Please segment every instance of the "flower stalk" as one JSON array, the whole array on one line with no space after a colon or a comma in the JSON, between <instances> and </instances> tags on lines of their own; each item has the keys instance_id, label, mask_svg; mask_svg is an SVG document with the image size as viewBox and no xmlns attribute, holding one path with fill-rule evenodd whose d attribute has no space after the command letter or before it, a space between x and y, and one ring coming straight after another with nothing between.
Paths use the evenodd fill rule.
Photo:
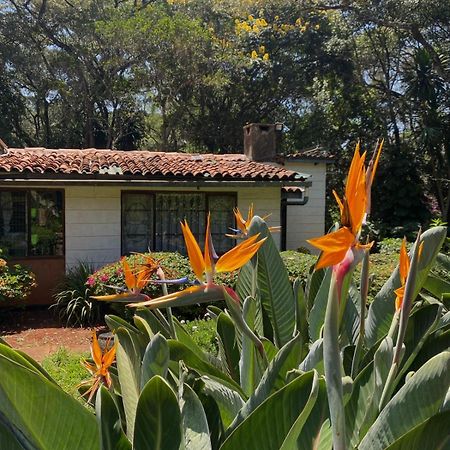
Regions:
<instances>
[{"instance_id":1,"label":"flower stalk","mask_svg":"<svg viewBox=\"0 0 450 450\"><path fill-rule=\"evenodd\" d=\"M365 250L363 259L361 272L360 291L360 317L359 332L358 339L352 363L351 376L354 380L357 375L359 367L360 359L365 340L365 316L369 285L369 250Z\"/></svg>"},{"instance_id":2,"label":"flower stalk","mask_svg":"<svg viewBox=\"0 0 450 450\"><path fill-rule=\"evenodd\" d=\"M333 437L333 450L345 450L345 422L342 381L342 364L339 346L339 304L336 274L333 269L330 285L324 325L323 351L326 386L330 412Z\"/></svg>"},{"instance_id":3,"label":"flower stalk","mask_svg":"<svg viewBox=\"0 0 450 450\"><path fill-rule=\"evenodd\" d=\"M391 366L383 391L379 405L380 412L385 407L395 388L395 380L404 352L403 348L405 335L414 296L418 268L418 264L422 246L420 245L421 233L420 229L415 244L413 254L409 266L403 295L403 286L396 291L397 295L402 295L401 302L397 302L400 306L398 331L395 349ZM402 260L399 265L402 266Z\"/></svg>"}]
</instances>

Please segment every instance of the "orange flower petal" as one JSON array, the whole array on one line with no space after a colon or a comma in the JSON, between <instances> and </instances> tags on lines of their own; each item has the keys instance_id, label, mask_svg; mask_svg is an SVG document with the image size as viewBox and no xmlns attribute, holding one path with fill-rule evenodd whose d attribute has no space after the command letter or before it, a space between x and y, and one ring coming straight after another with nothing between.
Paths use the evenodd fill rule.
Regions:
<instances>
[{"instance_id":1,"label":"orange flower petal","mask_svg":"<svg viewBox=\"0 0 450 450\"><path fill-rule=\"evenodd\" d=\"M95 331L93 331L92 341L91 350L92 357L97 367L101 367L102 361L102 352L98 342L97 336Z\"/></svg>"},{"instance_id":2,"label":"orange flower petal","mask_svg":"<svg viewBox=\"0 0 450 450\"><path fill-rule=\"evenodd\" d=\"M383 146L384 142L384 139L382 139L377 149L376 154L371 170L370 185L372 185L376 172L379 161Z\"/></svg>"},{"instance_id":3,"label":"orange flower petal","mask_svg":"<svg viewBox=\"0 0 450 450\"><path fill-rule=\"evenodd\" d=\"M266 239L266 238L257 241L259 234L257 234L249 238L233 248L220 257L216 264L216 272L230 272L239 268L245 264L254 256Z\"/></svg>"},{"instance_id":4,"label":"orange flower petal","mask_svg":"<svg viewBox=\"0 0 450 450\"><path fill-rule=\"evenodd\" d=\"M211 274L213 271L214 262L212 256L212 244L210 228L210 213L208 213L207 220L207 224L205 236L204 255L204 266L206 273Z\"/></svg>"},{"instance_id":5,"label":"orange flower petal","mask_svg":"<svg viewBox=\"0 0 450 450\"><path fill-rule=\"evenodd\" d=\"M343 227L337 231L318 238L311 239L307 241L312 245L322 251L322 253L316 265L316 270L338 264L343 260L347 251L353 244L355 240L355 237L347 227Z\"/></svg>"},{"instance_id":6,"label":"orange flower petal","mask_svg":"<svg viewBox=\"0 0 450 450\"><path fill-rule=\"evenodd\" d=\"M181 223L182 230L188 255L192 269L193 269L194 273L199 280L201 279L205 269L205 262L199 246L189 227L189 226L186 220L185 223Z\"/></svg>"},{"instance_id":7,"label":"orange flower petal","mask_svg":"<svg viewBox=\"0 0 450 450\"><path fill-rule=\"evenodd\" d=\"M130 267L125 257L123 257L121 262L122 262L123 271L124 273L125 283L128 289L131 290L135 288L136 286L136 279L132 272Z\"/></svg>"},{"instance_id":8,"label":"orange flower petal","mask_svg":"<svg viewBox=\"0 0 450 450\"><path fill-rule=\"evenodd\" d=\"M103 356L102 360L102 364L103 368L108 368L111 366L115 359L116 353L117 343L115 343L111 349L106 352Z\"/></svg>"},{"instance_id":9,"label":"orange flower petal","mask_svg":"<svg viewBox=\"0 0 450 450\"><path fill-rule=\"evenodd\" d=\"M406 245L406 238L404 238L402 242L400 252L399 267L400 279L402 286L405 285L409 270L410 264L409 256L408 255Z\"/></svg>"}]
</instances>

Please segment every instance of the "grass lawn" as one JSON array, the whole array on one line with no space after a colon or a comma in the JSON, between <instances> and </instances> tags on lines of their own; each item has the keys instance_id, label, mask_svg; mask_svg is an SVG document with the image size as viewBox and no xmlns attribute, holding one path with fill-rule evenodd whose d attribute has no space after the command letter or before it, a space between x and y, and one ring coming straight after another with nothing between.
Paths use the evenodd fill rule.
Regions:
<instances>
[{"instance_id":1,"label":"grass lawn","mask_svg":"<svg viewBox=\"0 0 450 450\"><path fill-rule=\"evenodd\" d=\"M42 366L59 385L66 392L81 400L81 398L76 387L84 380L89 379L90 375L81 363L82 360L89 357L89 353L78 353L72 352L63 347L43 360ZM197 344L207 351L217 355L217 345L215 339L215 321L211 320L193 320L185 323L185 326L192 337Z\"/></svg>"},{"instance_id":2,"label":"grass lawn","mask_svg":"<svg viewBox=\"0 0 450 450\"><path fill-rule=\"evenodd\" d=\"M59 385L62 389L76 398L81 398L76 387L79 383L89 378L90 374L81 363L82 360L90 356L88 353L77 353L71 352L62 346L58 351L49 356L42 361L42 366Z\"/></svg>"}]
</instances>

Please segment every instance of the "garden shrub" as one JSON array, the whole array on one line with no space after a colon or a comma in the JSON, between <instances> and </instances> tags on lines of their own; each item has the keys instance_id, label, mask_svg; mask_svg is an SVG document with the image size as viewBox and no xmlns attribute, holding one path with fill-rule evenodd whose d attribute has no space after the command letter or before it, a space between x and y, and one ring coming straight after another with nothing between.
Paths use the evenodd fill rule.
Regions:
<instances>
[{"instance_id":1,"label":"garden shrub","mask_svg":"<svg viewBox=\"0 0 450 450\"><path fill-rule=\"evenodd\" d=\"M23 301L29 296L33 288L37 286L34 273L18 264L10 266L5 259L1 258L2 254L0 249L0 301Z\"/></svg>"},{"instance_id":2,"label":"garden shrub","mask_svg":"<svg viewBox=\"0 0 450 450\"><path fill-rule=\"evenodd\" d=\"M55 303L50 307L55 309L58 313L60 318L65 321L67 325L75 325L86 326L94 324L103 318L107 305L96 301L90 298L93 294L93 290L86 282L91 273L95 270L93 266L86 262L81 262L67 272L61 282L57 286L53 296Z\"/></svg>"}]
</instances>

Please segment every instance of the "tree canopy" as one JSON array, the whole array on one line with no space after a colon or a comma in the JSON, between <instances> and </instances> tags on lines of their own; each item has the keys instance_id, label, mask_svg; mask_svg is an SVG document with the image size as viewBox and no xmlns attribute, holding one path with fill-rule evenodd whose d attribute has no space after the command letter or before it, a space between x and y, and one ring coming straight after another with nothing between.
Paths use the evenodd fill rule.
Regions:
<instances>
[{"instance_id":1,"label":"tree canopy","mask_svg":"<svg viewBox=\"0 0 450 450\"><path fill-rule=\"evenodd\" d=\"M378 182L374 218L385 223L388 235L399 225L424 223L433 215L450 220L450 3L437 0L356 1L338 0L246 0L113 0L44 0L30 1L4 0L0 5L0 137L11 146L87 147L215 152L240 152L242 148L242 125L251 122L284 122L287 129L283 145L286 150L298 150L318 145L336 155L335 174L347 164L357 139L370 148L378 139L385 138L385 149ZM331 178L330 187L337 185L337 176Z\"/></svg>"}]
</instances>

